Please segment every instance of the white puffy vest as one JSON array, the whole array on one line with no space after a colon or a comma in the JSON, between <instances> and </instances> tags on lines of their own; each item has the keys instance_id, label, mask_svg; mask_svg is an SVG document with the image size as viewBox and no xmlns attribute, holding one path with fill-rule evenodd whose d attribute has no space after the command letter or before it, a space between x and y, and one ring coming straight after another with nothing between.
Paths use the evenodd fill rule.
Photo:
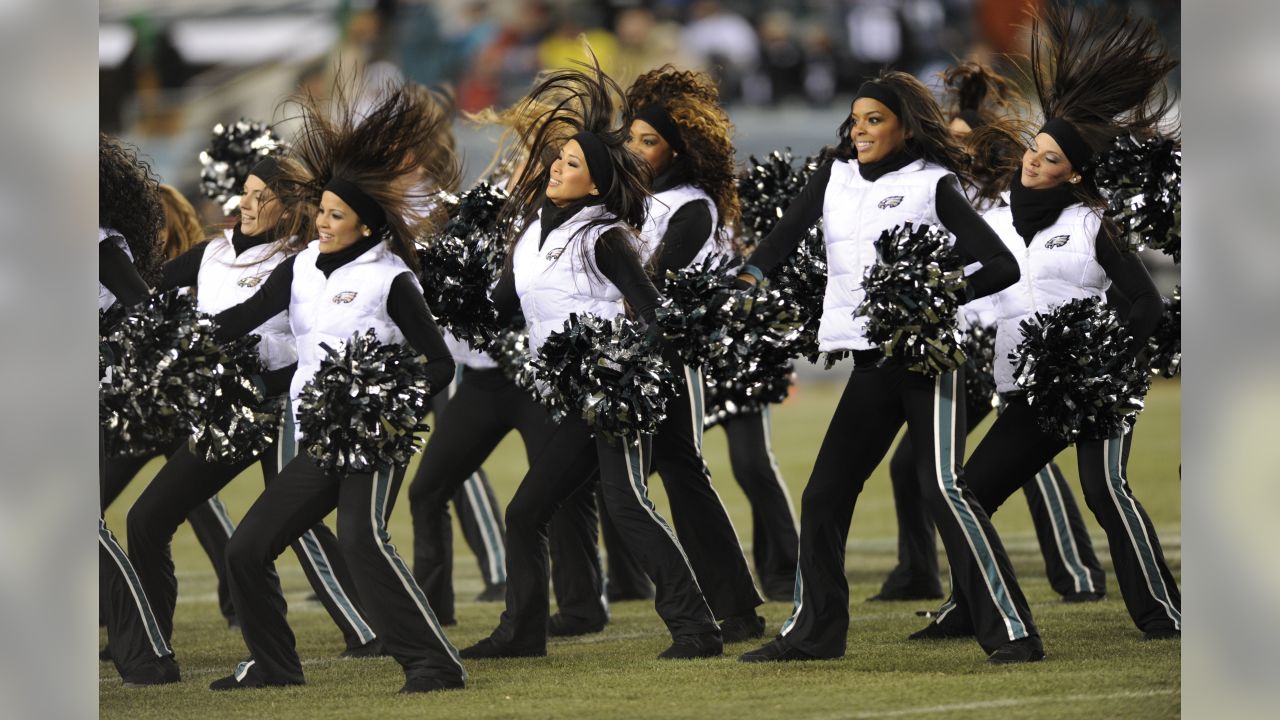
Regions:
<instances>
[{"instance_id":1,"label":"white puffy vest","mask_svg":"<svg viewBox=\"0 0 1280 720\"><path fill-rule=\"evenodd\" d=\"M998 393L1016 390L1013 374L1014 364L1009 355L1022 339L1020 323L1037 312L1045 313L1070 300L1093 297L1103 300L1110 281L1096 258L1095 244L1101 221L1097 212L1078 203L1064 209L1053 225L1038 232L1028 246L1014 228L1011 209L1006 206L989 210L983 217L998 234L1019 262L1020 278L1015 284L991 296L996 314L995 374Z\"/></svg>"},{"instance_id":2,"label":"white puffy vest","mask_svg":"<svg viewBox=\"0 0 1280 720\"><path fill-rule=\"evenodd\" d=\"M205 313L216 314L246 300L256 292L274 269L288 256L279 250L274 242L248 248L238 258L231 240L232 230L226 230L223 236L213 238L205 248L197 280L197 309ZM297 359L295 340L291 330L287 311L282 311L252 331L261 337L257 350L267 370L274 370L292 363Z\"/></svg>"},{"instance_id":3,"label":"white puffy vest","mask_svg":"<svg viewBox=\"0 0 1280 720\"><path fill-rule=\"evenodd\" d=\"M382 344L404 343L405 338L387 312L387 300L393 280L402 273L412 273L409 267L382 242L336 270L328 277L315 266L319 254L319 241L313 241L297 255L294 265L288 320L297 345L298 368L292 379L290 392L295 416L295 428L301 428L296 421L297 402L304 384L313 378L326 354L320 343L324 343L337 350L356 332L363 333L372 328ZM414 283L421 289L415 276Z\"/></svg>"},{"instance_id":4,"label":"white puffy vest","mask_svg":"<svg viewBox=\"0 0 1280 720\"><path fill-rule=\"evenodd\" d=\"M131 260L133 259L131 251L125 238L117 232L113 230L99 227L99 243L111 241L122 249ZM98 309L101 311L109 308L116 302L116 298L100 281L99 286L99 300Z\"/></svg>"},{"instance_id":5,"label":"white puffy vest","mask_svg":"<svg viewBox=\"0 0 1280 720\"><path fill-rule=\"evenodd\" d=\"M717 251L716 234L716 227L718 223L718 214L713 200L705 191L691 184L685 184L651 195L646 202L646 217L641 233L640 255L643 262L647 263L659 246L668 229L672 217L684 205L691 202L705 202L710 210L712 231L689 265L698 266L704 259Z\"/></svg>"},{"instance_id":6,"label":"white puffy vest","mask_svg":"<svg viewBox=\"0 0 1280 720\"><path fill-rule=\"evenodd\" d=\"M824 198L823 217L828 266L828 275L823 312L818 331L820 351L865 350L876 346L865 338L866 318L853 316L864 297L862 285L865 270L876 262L874 243L883 231L908 222L942 228L936 212L936 189L939 181L951 172L940 165L918 160L899 170L888 173L873 182L860 177L856 160L834 162Z\"/></svg>"},{"instance_id":7,"label":"white puffy vest","mask_svg":"<svg viewBox=\"0 0 1280 720\"><path fill-rule=\"evenodd\" d=\"M585 223L604 214L603 206L587 206L550 233L540 249L541 214L537 222L531 222L515 246L512 257L515 287L528 328L530 354L536 354L550 333L560 331L571 313L594 314L604 319L612 319L624 311L621 291L600 273L594 262L594 247L599 235L613 227L627 228L620 222L578 233ZM584 262L582 247L587 249L589 264Z\"/></svg>"},{"instance_id":8,"label":"white puffy vest","mask_svg":"<svg viewBox=\"0 0 1280 720\"><path fill-rule=\"evenodd\" d=\"M497 363L487 353L475 348L465 341L457 338L448 330L442 327L441 331L450 353L456 364L474 369L484 369L497 368Z\"/></svg>"}]
</instances>

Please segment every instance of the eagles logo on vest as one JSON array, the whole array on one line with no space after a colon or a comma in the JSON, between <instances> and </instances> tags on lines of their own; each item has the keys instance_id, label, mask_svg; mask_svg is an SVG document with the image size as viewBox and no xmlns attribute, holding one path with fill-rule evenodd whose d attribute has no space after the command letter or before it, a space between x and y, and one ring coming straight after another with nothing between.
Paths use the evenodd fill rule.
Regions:
<instances>
[{"instance_id":1,"label":"eagles logo on vest","mask_svg":"<svg viewBox=\"0 0 1280 720\"><path fill-rule=\"evenodd\" d=\"M879 209L886 209L896 207L903 201L904 196L900 195L885 197L876 204Z\"/></svg>"},{"instance_id":2,"label":"eagles logo on vest","mask_svg":"<svg viewBox=\"0 0 1280 720\"><path fill-rule=\"evenodd\" d=\"M332 302L336 304L341 303L351 303L357 296L357 291L345 291L337 294L332 298Z\"/></svg>"},{"instance_id":3,"label":"eagles logo on vest","mask_svg":"<svg viewBox=\"0 0 1280 720\"><path fill-rule=\"evenodd\" d=\"M563 247L550 250L546 255L546 259L553 261L558 260L558 259L564 251Z\"/></svg>"},{"instance_id":4,"label":"eagles logo on vest","mask_svg":"<svg viewBox=\"0 0 1280 720\"><path fill-rule=\"evenodd\" d=\"M1045 247L1050 249L1065 246L1070 239L1070 235L1058 235L1046 240Z\"/></svg>"},{"instance_id":5,"label":"eagles logo on vest","mask_svg":"<svg viewBox=\"0 0 1280 720\"><path fill-rule=\"evenodd\" d=\"M237 280L237 285L241 287L255 287L262 282L262 277L258 276L247 276Z\"/></svg>"}]
</instances>

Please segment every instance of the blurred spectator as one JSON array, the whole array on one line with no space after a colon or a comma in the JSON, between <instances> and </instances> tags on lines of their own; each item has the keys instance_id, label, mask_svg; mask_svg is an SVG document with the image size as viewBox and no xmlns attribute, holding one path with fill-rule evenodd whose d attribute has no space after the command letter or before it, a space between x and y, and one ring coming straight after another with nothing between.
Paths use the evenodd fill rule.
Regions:
<instances>
[{"instance_id":1,"label":"blurred spectator","mask_svg":"<svg viewBox=\"0 0 1280 720\"><path fill-rule=\"evenodd\" d=\"M759 70L744 86L743 99L753 104L776 104L790 97L802 94L804 90L805 60L803 51L794 35L794 24L791 14L784 10L776 10L763 14L759 23L760 61Z\"/></svg>"},{"instance_id":2,"label":"blurred spectator","mask_svg":"<svg viewBox=\"0 0 1280 720\"><path fill-rule=\"evenodd\" d=\"M582 40L584 35L603 71L611 76L615 71L617 48L617 41L611 31L597 26L598 22L587 9L570 5L558 11L554 31L538 45L538 58L542 69L554 70L572 67L574 62L587 62L588 58Z\"/></svg>"},{"instance_id":3,"label":"blurred spectator","mask_svg":"<svg viewBox=\"0 0 1280 720\"><path fill-rule=\"evenodd\" d=\"M615 78L625 89L641 74L670 62L680 68L697 69L698 61L688 56L680 46L680 26L672 21L657 21L654 11L643 7L634 7L619 11L616 17L615 31L618 43Z\"/></svg>"},{"instance_id":4,"label":"blurred spectator","mask_svg":"<svg viewBox=\"0 0 1280 720\"><path fill-rule=\"evenodd\" d=\"M759 61L759 47L756 33L749 22L739 14L725 10L714 0L697 0L690 8L690 21L683 32L683 46L699 57L712 76L718 81L722 102L729 103L741 98L743 78L754 71Z\"/></svg>"},{"instance_id":5,"label":"blurred spectator","mask_svg":"<svg viewBox=\"0 0 1280 720\"><path fill-rule=\"evenodd\" d=\"M845 26L852 63L851 70L862 77L873 75L883 67L896 66L903 54L904 30L898 0L850 0L845 17Z\"/></svg>"},{"instance_id":6,"label":"blurred spectator","mask_svg":"<svg viewBox=\"0 0 1280 720\"><path fill-rule=\"evenodd\" d=\"M808 101L815 106L823 107L834 101L838 88L838 59L834 41L827 28L821 22L813 22L804 29L802 46L805 50L804 94Z\"/></svg>"},{"instance_id":7,"label":"blurred spectator","mask_svg":"<svg viewBox=\"0 0 1280 720\"><path fill-rule=\"evenodd\" d=\"M421 84L430 86L451 78L448 73L452 59L451 54L441 36L441 24L433 3L429 0L402 0L401 5L396 11L397 23L393 32L387 33L394 36L399 63L406 77Z\"/></svg>"},{"instance_id":8,"label":"blurred spectator","mask_svg":"<svg viewBox=\"0 0 1280 720\"><path fill-rule=\"evenodd\" d=\"M473 112L494 105L505 106L514 102L524 95L541 66L538 56L538 46L553 30L552 6L543 0L526 0L513 10L509 5L502 5L501 28L477 54L471 67L459 83L458 101L460 109Z\"/></svg>"}]
</instances>

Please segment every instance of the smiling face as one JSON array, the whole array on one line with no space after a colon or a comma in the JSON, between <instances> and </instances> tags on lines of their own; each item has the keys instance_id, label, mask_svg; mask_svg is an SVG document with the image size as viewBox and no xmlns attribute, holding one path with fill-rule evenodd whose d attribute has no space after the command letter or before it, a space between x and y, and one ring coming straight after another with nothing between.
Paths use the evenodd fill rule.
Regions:
<instances>
[{"instance_id":1,"label":"smiling face","mask_svg":"<svg viewBox=\"0 0 1280 720\"><path fill-rule=\"evenodd\" d=\"M857 153L858 163L870 163L882 160L903 147L907 138L907 134L898 117L881 102L872 98L864 97L855 100L851 109L852 126L850 130L850 138Z\"/></svg>"},{"instance_id":2,"label":"smiling face","mask_svg":"<svg viewBox=\"0 0 1280 720\"><path fill-rule=\"evenodd\" d=\"M251 174L246 180L240 206L240 221L241 231L244 235L252 237L266 232L276 225L284 211L282 205L259 177Z\"/></svg>"},{"instance_id":3,"label":"smiling face","mask_svg":"<svg viewBox=\"0 0 1280 720\"><path fill-rule=\"evenodd\" d=\"M546 195L556 206L561 207L596 192L596 187L590 175L581 146L576 140L570 140L565 143L556 159L551 166Z\"/></svg>"},{"instance_id":4,"label":"smiling face","mask_svg":"<svg viewBox=\"0 0 1280 720\"><path fill-rule=\"evenodd\" d=\"M318 232L320 244L319 249L320 253L333 253L349 247L365 236L366 226L361 222L353 209L334 193L326 190L322 196L315 224Z\"/></svg>"},{"instance_id":5,"label":"smiling face","mask_svg":"<svg viewBox=\"0 0 1280 720\"><path fill-rule=\"evenodd\" d=\"M636 119L631 123L627 145L629 149L647 162L654 177L661 175L669 166L674 156L674 151L672 147L661 135L657 130L644 120Z\"/></svg>"},{"instance_id":6,"label":"smiling face","mask_svg":"<svg viewBox=\"0 0 1280 720\"><path fill-rule=\"evenodd\" d=\"M1048 133L1039 133L1023 155L1021 177L1022 185L1029 189L1050 189L1069 181L1077 182L1079 178L1057 141Z\"/></svg>"}]
</instances>

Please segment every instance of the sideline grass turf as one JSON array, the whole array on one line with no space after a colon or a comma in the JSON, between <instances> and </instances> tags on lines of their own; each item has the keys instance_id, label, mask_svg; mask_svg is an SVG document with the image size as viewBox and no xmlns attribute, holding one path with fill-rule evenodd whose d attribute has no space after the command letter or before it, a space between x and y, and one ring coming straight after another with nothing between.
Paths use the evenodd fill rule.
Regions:
<instances>
[{"instance_id":1,"label":"sideline grass turf","mask_svg":"<svg viewBox=\"0 0 1280 720\"><path fill-rule=\"evenodd\" d=\"M1180 641L1143 642L1129 619L1110 573L1107 598L1097 604L1064 605L1049 588L1025 504L1012 499L994 519L1033 607L1046 644L1047 660L1030 666L989 667L973 641L907 642L905 636L925 624L913 611L931 608L929 603L866 603L895 561L895 523L886 466L882 465L867 485L855 511L846 562L851 588L852 619L847 657L830 662L751 665L736 663L736 655L758 646L756 642L728 646L724 658L684 662L656 661L655 657L670 641L650 602L616 603L611 624L601 635L551 641L547 659L470 661L468 689L420 696L397 696L403 677L393 659L343 660L341 637L319 604L305 601L311 590L290 551L278 563L309 684L298 688L211 693L207 683L231 672L246 652L238 632L224 627L217 609L214 578L203 552L185 525L172 546L181 585L174 640L184 679L179 685L126 690L110 663L99 664L100 712L102 718L271 718L651 718L984 718L1166 718L1180 715ZM1175 381L1156 381L1138 427L1130 463L1130 483L1154 521L1175 574L1180 574L1180 384ZM773 413L773 446L794 501L798 503L810 465L841 389L839 384L810 381ZM482 587L475 561L459 536L455 543L459 625L447 631L459 648L486 636L496 624L502 605L470 602ZM751 541L749 506L729 471L723 432L713 429L707 433L705 456L742 540ZM502 503L508 501L525 468L518 436L510 436L486 466ZM235 480L221 495L233 518L241 517L262 485L255 469ZM152 462L108 512L108 526L122 533L127 508L160 466ZM409 561L411 539L406 490L402 491L392 519L392 540ZM791 611L788 603L768 603L760 608L769 638ZM1109 573L1111 568L1104 535L1085 510L1094 544ZM1058 458L1080 499L1073 450ZM667 517L665 497L656 476L651 488L655 502ZM969 452L992 420L970 436Z\"/></svg>"}]
</instances>

